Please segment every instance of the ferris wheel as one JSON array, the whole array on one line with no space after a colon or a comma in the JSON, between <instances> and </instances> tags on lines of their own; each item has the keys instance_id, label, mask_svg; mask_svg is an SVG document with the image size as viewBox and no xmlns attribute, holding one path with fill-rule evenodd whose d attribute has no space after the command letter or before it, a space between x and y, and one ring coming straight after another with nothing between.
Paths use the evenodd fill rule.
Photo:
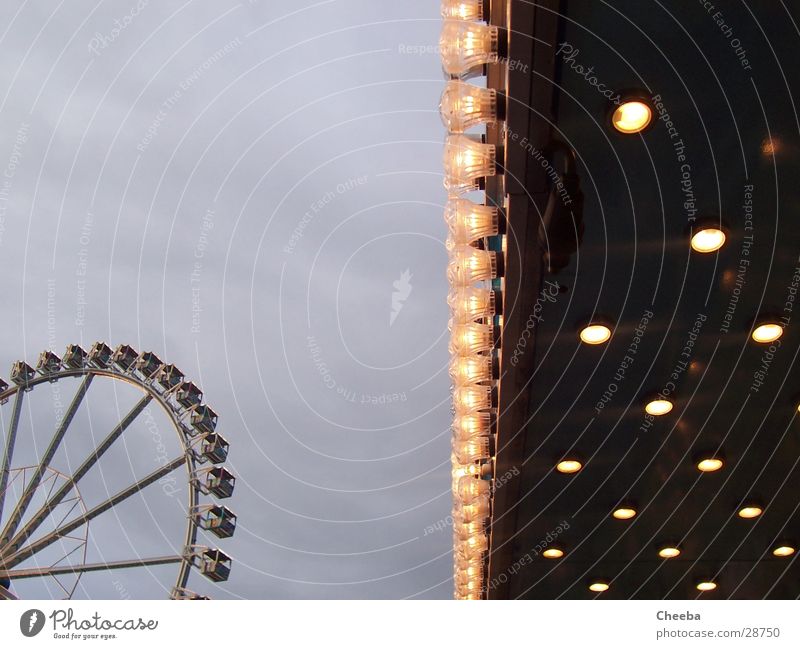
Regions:
<instances>
[{"instance_id":1,"label":"ferris wheel","mask_svg":"<svg viewBox=\"0 0 800 649\"><path fill-rule=\"evenodd\" d=\"M198 537L230 538L235 532L236 516L231 510L211 499L229 499L234 492L235 476L224 466L230 445L217 431L217 414L204 402L201 390L173 365L165 364L153 352L138 353L125 344L113 349L99 341L87 352L78 345L69 345L61 359L51 351L42 352L35 368L19 360L12 366L11 385L0 379L0 407L5 434L0 469L0 599L18 599L16 586L28 580L52 580L60 597L72 598L84 574L106 571L144 569L174 565L178 572L168 592L173 599L207 599L187 587L193 570L215 583L228 580L232 559L218 548L200 543ZM153 517L153 508L148 505L147 515L120 515L118 509L130 507L133 495L142 498L149 486L174 478L181 466L185 467L188 499L179 507L185 514L185 524L169 514L179 539L167 539L174 552L158 556L140 556L138 551L130 551L131 556L108 559L126 544L110 542L111 548L103 547L108 532L96 539L90 530L106 516L127 522L123 533L142 527ZM124 434L142 413L152 419L149 406L156 404L176 436L174 457L163 456L152 471L142 476L127 477L117 462L102 474L103 463L111 461L113 448L124 444L127 458L142 438L128 439ZM15 452L25 440L21 425L24 405L38 387L71 382L79 382L68 405L59 413L54 433L45 435L46 444L34 442L23 465L15 465ZM104 434L87 436L85 429L71 431L82 403L90 401L90 388L109 382L115 391L119 386L138 393L135 405ZM122 482L116 489L105 488L98 494L87 494L88 484L99 471L107 488L111 477L123 475ZM65 461L71 441L84 446L77 461ZM88 560L88 548L103 548L100 562ZM148 536L167 536L161 528ZM159 448L167 449L168 444L159 440Z\"/></svg>"}]
</instances>

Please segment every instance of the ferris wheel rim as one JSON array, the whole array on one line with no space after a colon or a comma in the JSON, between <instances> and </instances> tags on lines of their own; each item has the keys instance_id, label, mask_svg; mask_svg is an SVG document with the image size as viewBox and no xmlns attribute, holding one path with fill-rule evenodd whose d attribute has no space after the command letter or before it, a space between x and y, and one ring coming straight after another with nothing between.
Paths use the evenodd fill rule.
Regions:
<instances>
[{"instance_id":1,"label":"ferris wheel rim","mask_svg":"<svg viewBox=\"0 0 800 649\"><path fill-rule=\"evenodd\" d=\"M38 374L28 375L24 381L16 381L14 385L0 384L0 406L15 397L14 411L5 440L11 445L12 453L23 395L44 383L54 383L63 379L83 377L83 381L67 412L59 423L50 446L38 468L38 473L42 474L44 469L58 471L48 464L53 458L46 455L53 446L57 449L70 426L71 420L95 376L124 382L142 391L144 395L137 405L121 420L99 447L94 450L81 467L88 466L84 473L76 472L66 481L76 489L79 481L151 401L155 401L167 416L180 441L182 453L173 460L99 505L107 508L94 513L94 508L82 517L92 516L86 520L88 542L88 524L91 519L113 508L118 503L155 482L154 475L172 473L182 465L186 467L188 488L187 525L179 555L92 564L86 564L86 557L79 566L52 566L43 569L31 568L14 570L14 566L33 556L47 545L35 550L36 543L26 545L31 535L41 523L37 517L50 506L50 499L32 518L34 522L33 529L28 531L29 521L18 531L19 521L30 503L29 483L25 485L23 496L29 496L20 513L18 500L13 513L5 523L6 529L0 532L0 576L9 579L20 579L38 576L52 576L69 572L79 575L76 584L85 572L96 570L135 567L176 563L180 565L175 583L170 592L172 598L202 598L186 588L192 568L201 567L204 556L215 552L230 564L230 558L221 551L197 544L199 527L198 512L207 511L200 503L201 487L198 481L201 475L197 465L205 462L202 457L198 462L197 442L215 434L213 426L210 432L190 434L194 426L187 426L186 416L200 408L210 411L207 405L202 403L202 393L177 370L180 377L180 385L188 384L195 388L200 396L196 407L180 408L176 403L173 390L178 384L161 391L156 387L156 372L144 378L136 374L136 368L130 366L126 369L118 368L112 362L102 367L85 360L82 367L59 366L46 371L37 366ZM7 449L3 461L3 483L6 483L10 471L19 469L10 467L10 457ZM15 596L0 583L0 600ZM0 512L5 500L7 485L0 484ZM215 463L210 470L219 469L232 476L224 467L217 466L217 460L211 460ZM55 534L54 540L58 538L59 528L43 539ZM158 369L175 368L162 363ZM230 493L219 497L230 497ZM38 487L38 480L32 491Z\"/></svg>"}]
</instances>

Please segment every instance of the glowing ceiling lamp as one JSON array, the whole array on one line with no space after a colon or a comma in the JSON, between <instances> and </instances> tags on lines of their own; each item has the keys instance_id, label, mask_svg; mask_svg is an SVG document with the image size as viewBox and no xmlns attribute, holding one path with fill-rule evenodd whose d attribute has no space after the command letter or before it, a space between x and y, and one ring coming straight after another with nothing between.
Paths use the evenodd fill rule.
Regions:
<instances>
[{"instance_id":1,"label":"glowing ceiling lamp","mask_svg":"<svg viewBox=\"0 0 800 649\"><path fill-rule=\"evenodd\" d=\"M761 318L756 323L751 335L752 339L756 342L762 344L766 344L771 343L779 339L783 334L783 326L775 320L768 318Z\"/></svg>"},{"instance_id":2,"label":"glowing ceiling lamp","mask_svg":"<svg viewBox=\"0 0 800 649\"><path fill-rule=\"evenodd\" d=\"M647 413L653 416L662 416L667 414L672 411L674 405L672 401L664 397L658 397L651 400L646 404L645 409Z\"/></svg>"},{"instance_id":3,"label":"glowing ceiling lamp","mask_svg":"<svg viewBox=\"0 0 800 649\"><path fill-rule=\"evenodd\" d=\"M720 470L724 466L724 462L720 457L709 456L698 460L697 465L697 469L702 472L714 472Z\"/></svg>"},{"instance_id":4,"label":"glowing ceiling lamp","mask_svg":"<svg viewBox=\"0 0 800 649\"><path fill-rule=\"evenodd\" d=\"M623 102L613 111L611 121L615 129L621 133L626 134L634 134L642 131L652 122L652 110L648 103L639 99L630 99Z\"/></svg>"},{"instance_id":5,"label":"glowing ceiling lamp","mask_svg":"<svg viewBox=\"0 0 800 649\"><path fill-rule=\"evenodd\" d=\"M499 119L498 100L497 92L493 89L484 88L459 80L451 80L446 86L442 95L439 109L442 120L448 131L452 133L462 133L479 125L493 123Z\"/></svg>"},{"instance_id":6,"label":"glowing ceiling lamp","mask_svg":"<svg viewBox=\"0 0 800 649\"><path fill-rule=\"evenodd\" d=\"M681 554L681 550L676 546L665 546L660 548L658 552L659 557L667 559L671 558L675 558Z\"/></svg>"},{"instance_id":7,"label":"glowing ceiling lamp","mask_svg":"<svg viewBox=\"0 0 800 649\"><path fill-rule=\"evenodd\" d=\"M782 558L787 557L792 555L796 552L796 548L792 545L785 544L777 546L773 549L772 554L777 557Z\"/></svg>"},{"instance_id":8,"label":"glowing ceiling lamp","mask_svg":"<svg viewBox=\"0 0 800 649\"><path fill-rule=\"evenodd\" d=\"M497 208L478 204L466 199L458 198L450 198L445 208L445 221L448 226L453 243L457 245L463 245L470 244L484 238L499 234L499 216Z\"/></svg>"},{"instance_id":9,"label":"glowing ceiling lamp","mask_svg":"<svg viewBox=\"0 0 800 649\"><path fill-rule=\"evenodd\" d=\"M443 69L449 76L462 78L476 74L485 64L496 63L499 59L498 51L499 45L499 31L497 27L470 21L449 19L444 21L439 42Z\"/></svg>"},{"instance_id":10,"label":"glowing ceiling lamp","mask_svg":"<svg viewBox=\"0 0 800 649\"><path fill-rule=\"evenodd\" d=\"M556 470L561 473L566 474L571 474L576 473L581 470L583 466L582 462L576 459L566 459L559 462L556 466Z\"/></svg>"},{"instance_id":11,"label":"glowing ceiling lamp","mask_svg":"<svg viewBox=\"0 0 800 649\"><path fill-rule=\"evenodd\" d=\"M605 343L610 339L612 334L611 330L607 325L599 323L592 323L582 328L579 335L580 338L583 343L591 345L599 345Z\"/></svg>"},{"instance_id":12,"label":"glowing ceiling lamp","mask_svg":"<svg viewBox=\"0 0 800 649\"><path fill-rule=\"evenodd\" d=\"M614 519L621 520L629 520L635 517L637 513L636 509L633 506L627 505L616 508L613 512L612 515Z\"/></svg>"},{"instance_id":13,"label":"glowing ceiling lamp","mask_svg":"<svg viewBox=\"0 0 800 649\"><path fill-rule=\"evenodd\" d=\"M718 227L702 227L693 231L691 238L691 246L694 251L701 253L709 253L714 252L722 248L726 241L726 235L724 231Z\"/></svg>"},{"instance_id":14,"label":"glowing ceiling lamp","mask_svg":"<svg viewBox=\"0 0 800 649\"><path fill-rule=\"evenodd\" d=\"M480 189L485 178L495 175L497 170L496 150L494 145L484 143L477 137L460 134L446 137L443 157L444 175L444 186L451 194L459 194Z\"/></svg>"}]
</instances>

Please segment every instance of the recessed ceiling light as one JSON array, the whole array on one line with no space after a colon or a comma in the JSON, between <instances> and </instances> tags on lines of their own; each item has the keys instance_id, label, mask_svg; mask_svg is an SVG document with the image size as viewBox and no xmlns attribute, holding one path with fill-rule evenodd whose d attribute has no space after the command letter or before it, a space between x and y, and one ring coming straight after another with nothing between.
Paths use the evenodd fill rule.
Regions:
<instances>
[{"instance_id":1,"label":"recessed ceiling light","mask_svg":"<svg viewBox=\"0 0 800 649\"><path fill-rule=\"evenodd\" d=\"M611 337L611 330L608 326L601 324L590 324L582 329L580 333L580 338L582 342L591 345L598 345L607 342Z\"/></svg>"},{"instance_id":2,"label":"recessed ceiling light","mask_svg":"<svg viewBox=\"0 0 800 649\"><path fill-rule=\"evenodd\" d=\"M575 473L579 471L582 467L582 463L578 460L574 459L566 459L568 460L563 460L557 464L556 468L560 473L569 474Z\"/></svg>"},{"instance_id":3,"label":"recessed ceiling light","mask_svg":"<svg viewBox=\"0 0 800 649\"><path fill-rule=\"evenodd\" d=\"M705 580L698 582L696 586L697 590L704 592L713 590L717 588L717 584L713 581L709 580Z\"/></svg>"},{"instance_id":4,"label":"recessed ceiling light","mask_svg":"<svg viewBox=\"0 0 800 649\"><path fill-rule=\"evenodd\" d=\"M642 131L650 124L652 117L652 111L649 105L642 101L638 100L629 100L619 105L614 111L612 115L612 123L615 129L624 134L634 134Z\"/></svg>"},{"instance_id":5,"label":"recessed ceiling light","mask_svg":"<svg viewBox=\"0 0 800 649\"><path fill-rule=\"evenodd\" d=\"M696 251L702 253L709 253L717 251L725 244L726 236L724 232L720 229L712 227L707 227L696 231L691 238L691 247Z\"/></svg>"},{"instance_id":6,"label":"recessed ceiling light","mask_svg":"<svg viewBox=\"0 0 800 649\"><path fill-rule=\"evenodd\" d=\"M661 558L667 559L677 557L681 552L680 548L673 546L667 546L661 548L658 553Z\"/></svg>"},{"instance_id":7,"label":"recessed ceiling light","mask_svg":"<svg viewBox=\"0 0 800 649\"><path fill-rule=\"evenodd\" d=\"M762 507L754 504L750 504L743 507L739 510L738 514L741 518L748 519L752 519L757 517L761 515L763 511Z\"/></svg>"},{"instance_id":8,"label":"recessed ceiling light","mask_svg":"<svg viewBox=\"0 0 800 649\"><path fill-rule=\"evenodd\" d=\"M629 507L622 507L615 509L612 515L615 519L622 520L628 520L632 518L636 515L636 511L633 507Z\"/></svg>"},{"instance_id":9,"label":"recessed ceiling light","mask_svg":"<svg viewBox=\"0 0 800 649\"><path fill-rule=\"evenodd\" d=\"M783 544L773 549L773 555L777 557L786 557L790 556L795 553L796 549L792 546Z\"/></svg>"},{"instance_id":10,"label":"recessed ceiling light","mask_svg":"<svg viewBox=\"0 0 800 649\"><path fill-rule=\"evenodd\" d=\"M713 472L717 471L723 467L724 463L722 459L714 457L707 457L709 458L704 458L698 461L697 465L697 469L702 472Z\"/></svg>"},{"instance_id":11,"label":"recessed ceiling light","mask_svg":"<svg viewBox=\"0 0 800 649\"><path fill-rule=\"evenodd\" d=\"M543 555L545 558L552 559L558 559L564 557L564 552L558 548L552 547L544 550Z\"/></svg>"},{"instance_id":12,"label":"recessed ceiling light","mask_svg":"<svg viewBox=\"0 0 800 649\"><path fill-rule=\"evenodd\" d=\"M594 581L589 586L589 590L593 592L598 592L596 593L604 592L608 590L610 586L607 582L603 581Z\"/></svg>"},{"instance_id":13,"label":"recessed ceiling light","mask_svg":"<svg viewBox=\"0 0 800 649\"><path fill-rule=\"evenodd\" d=\"M764 322L755 327L751 335L753 340L758 343L769 343L773 342L781 337L783 333L783 327L779 324L775 322Z\"/></svg>"},{"instance_id":14,"label":"recessed ceiling light","mask_svg":"<svg viewBox=\"0 0 800 649\"><path fill-rule=\"evenodd\" d=\"M673 404L670 400L659 397L648 402L645 407L647 413L654 416L660 416L668 414L673 408Z\"/></svg>"}]
</instances>

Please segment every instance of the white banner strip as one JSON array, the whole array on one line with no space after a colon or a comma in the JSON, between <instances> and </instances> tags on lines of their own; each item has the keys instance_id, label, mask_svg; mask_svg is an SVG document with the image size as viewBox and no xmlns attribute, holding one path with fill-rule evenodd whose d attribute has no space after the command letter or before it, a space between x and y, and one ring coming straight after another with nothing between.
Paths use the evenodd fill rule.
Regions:
<instances>
[{"instance_id":1,"label":"white banner strip","mask_svg":"<svg viewBox=\"0 0 800 649\"><path fill-rule=\"evenodd\" d=\"M3 647L86 646L95 642L114 647L150 647L185 646L188 641L199 647L234 649L242 647L302 646L363 647L449 647L463 644L525 647L568 646L656 647L689 644L724 647L800 647L799 601L679 601L667 602L633 601L556 602L550 601L505 602L367 601L204 601L196 602L151 601L31 602L0 603L0 635Z\"/></svg>"}]
</instances>

